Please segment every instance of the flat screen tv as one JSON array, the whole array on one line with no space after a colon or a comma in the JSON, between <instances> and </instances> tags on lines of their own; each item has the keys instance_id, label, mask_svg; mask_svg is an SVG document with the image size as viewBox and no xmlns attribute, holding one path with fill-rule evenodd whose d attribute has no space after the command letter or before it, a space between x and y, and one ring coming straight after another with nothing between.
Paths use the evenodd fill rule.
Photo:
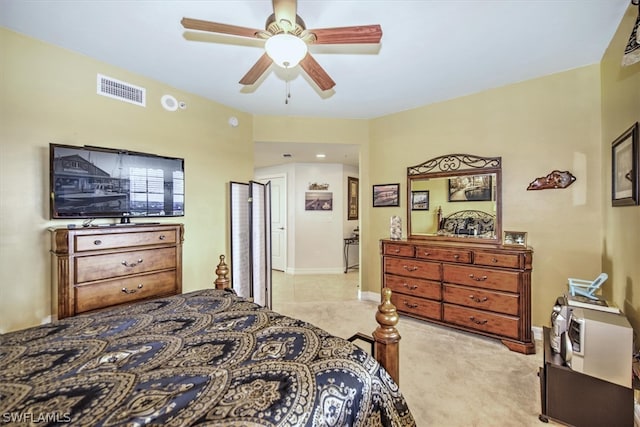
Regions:
<instances>
[{"instance_id":1,"label":"flat screen tv","mask_svg":"<svg viewBox=\"0 0 640 427\"><path fill-rule=\"evenodd\" d=\"M172 217L184 215L184 159L167 157L150 154L89 146L75 146L56 144L50 144L50 215L52 219L71 218L102 218L119 217L124 224L130 222L130 218L143 217Z\"/></svg>"}]
</instances>

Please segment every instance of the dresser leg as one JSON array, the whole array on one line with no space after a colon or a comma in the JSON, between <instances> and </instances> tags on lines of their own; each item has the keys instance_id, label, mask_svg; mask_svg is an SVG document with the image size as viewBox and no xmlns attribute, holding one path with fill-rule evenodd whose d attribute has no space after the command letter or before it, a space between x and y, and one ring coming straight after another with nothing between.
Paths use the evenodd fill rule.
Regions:
<instances>
[{"instance_id":1,"label":"dresser leg","mask_svg":"<svg viewBox=\"0 0 640 427\"><path fill-rule=\"evenodd\" d=\"M536 351L535 346L535 342L528 342L530 343L522 342L515 342L507 340L501 340L501 342L511 350L517 352L525 354L535 354Z\"/></svg>"}]
</instances>

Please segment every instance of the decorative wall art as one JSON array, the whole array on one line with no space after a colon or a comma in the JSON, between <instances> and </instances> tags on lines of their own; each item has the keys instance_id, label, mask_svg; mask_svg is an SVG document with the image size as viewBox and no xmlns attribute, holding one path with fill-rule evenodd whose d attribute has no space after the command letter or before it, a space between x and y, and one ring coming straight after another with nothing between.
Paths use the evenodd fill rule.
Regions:
<instances>
[{"instance_id":1,"label":"decorative wall art","mask_svg":"<svg viewBox=\"0 0 640 427\"><path fill-rule=\"evenodd\" d=\"M411 191L411 210L429 210L429 190L423 190L421 191Z\"/></svg>"},{"instance_id":2,"label":"decorative wall art","mask_svg":"<svg viewBox=\"0 0 640 427\"><path fill-rule=\"evenodd\" d=\"M347 220L358 220L359 202L358 196L359 190L359 179L354 177L348 177L347 194L347 199L348 213Z\"/></svg>"},{"instance_id":3,"label":"decorative wall art","mask_svg":"<svg viewBox=\"0 0 640 427\"><path fill-rule=\"evenodd\" d=\"M532 181L527 188L527 190L559 189L565 188L572 184L577 178L568 171L563 171L555 170L550 173L544 177L539 177Z\"/></svg>"},{"instance_id":4,"label":"decorative wall art","mask_svg":"<svg viewBox=\"0 0 640 427\"><path fill-rule=\"evenodd\" d=\"M637 122L627 130L612 143L612 206L626 206L639 204L640 156L638 145L638 122Z\"/></svg>"},{"instance_id":5,"label":"decorative wall art","mask_svg":"<svg viewBox=\"0 0 640 427\"><path fill-rule=\"evenodd\" d=\"M324 191L329 189L329 184L327 183L309 183L308 188L308 190L317 191Z\"/></svg>"},{"instance_id":6,"label":"decorative wall art","mask_svg":"<svg viewBox=\"0 0 640 427\"><path fill-rule=\"evenodd\" d=\"M399 188L400 184L391 184L373 185L373 207L395 207L399 206Z\"/></svg>"},{"instance_id":7,"label":"decorative wall art","mask_svg":"<svg viewBox=\"0 0 640 427\"><path fill-rule=\"evenodd\" d=\"M305 211L331 211L333 207L333 192L305 192Z\"/></svg>"},{"instance_id":8,"label":"decorative wall art","mask_svg":"<svg viewBox=\"0 0 640 427\"><path fill-rule=\"evenodd\" d=\"M527 232L511 231L503 231L503 246L526 247L527 245Z\"/></svg>"},{"instance_id":9,"label":"decorative wall art","mask_svg":"<svg viewBox=\"0 0 640 427\"><path fill-rule=\"evenodd\" d=\"M449 202L480 201L490 201L492 198L492 176L488 174L486 175L464 175L448 179L449 187L449 195L448 200Z\"/></svg>"}]
</instances>

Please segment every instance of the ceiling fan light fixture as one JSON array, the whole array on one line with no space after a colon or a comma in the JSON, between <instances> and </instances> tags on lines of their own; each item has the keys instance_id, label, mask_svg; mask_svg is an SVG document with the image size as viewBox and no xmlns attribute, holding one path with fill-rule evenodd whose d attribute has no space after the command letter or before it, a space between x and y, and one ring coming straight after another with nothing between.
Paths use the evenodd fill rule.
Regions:
<instances>
[{"instance_id":1,"label":"ceiling fan light fixture","mask_svg":"<svg viewBox=\"0 0 640 427\"><path fill-rule=\"evenodd\" d=\"M308 48L306 43L298 37L293 35L284 33L285 34L277 34L267 39L265 46L265 50L268 56L273 60L275 64L283 68L291 68L296 66L304 58L307 53Z\"/></svg>"}]
</instances>

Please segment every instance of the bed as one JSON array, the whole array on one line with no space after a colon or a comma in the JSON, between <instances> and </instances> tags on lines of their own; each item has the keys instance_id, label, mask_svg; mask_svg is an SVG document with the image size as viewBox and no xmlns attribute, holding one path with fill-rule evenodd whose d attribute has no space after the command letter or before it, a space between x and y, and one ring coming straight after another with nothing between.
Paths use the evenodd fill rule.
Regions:
<instances>
[{"instance_id":1,"label":"bed","mask_svg":"<svg viewBox=\"0 0 640 427\"><path fill-rule=\"evenodd\" d=\"M441 234L463 236L468 235L490 237L495 234L495 216L483 211L475 210L463 210L452 213L440 221L439 231Z\"/></svg>"},{"instance_id":2,"label":"bed","mask_svg":"<svg viewBox=\"0 0 640 427\"><path fill-rule=\"evenodd\" d=\"M6 424L73 425L106 425L313 426L415 426L414 421L396 382L369 353L350 342L300 320L281 315L242 298L225 286L227 279L219 274L215 289L207 289L84 314L0 336L0 419ZM389 311L384 308L391 293L385 291L383 303L379 306L376 345L397 347ZM380 359L390 356L383 350Z\"/></svg>"}]
</instances>

